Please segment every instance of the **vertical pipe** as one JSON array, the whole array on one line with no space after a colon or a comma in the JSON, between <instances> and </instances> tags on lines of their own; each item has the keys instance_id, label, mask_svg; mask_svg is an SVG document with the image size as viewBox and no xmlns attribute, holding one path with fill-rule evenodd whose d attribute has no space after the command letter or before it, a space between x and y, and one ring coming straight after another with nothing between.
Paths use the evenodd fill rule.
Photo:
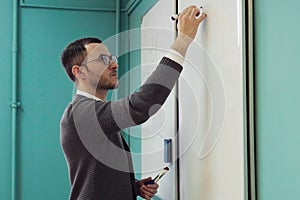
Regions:
<instances>
[{"instance_id":1,"label":"vertical pipe","mask_svg":"<svg viewBox=\"0 0 300 200\"><path fill-rule=\"evenodd\" d=\"M11 168L11 200L15 200L16 198L16 156L17 158L16 151L16 146L17 124L17 110L20 105L20 104L17 100L17 77L18 53L18 0L14 0L13 3L13 24L12 50L12 96L11 103L10 105L12 110L11 111L12 120L11 129L12 133L11 149L12 153Z\"/></svg>"},{"instance_id":2,"label":"vertical pipe","mask_svg":"<svg viewBox=\"0 0 300 200\"><path fill-rule=\"evenodd\" d=\"M120 55L119 56L120 52L119 49L120 41L119 37L120 29L120 14L121 10L120 5L120 0L116 0L116 10L115 27L115 55L119 57ZM119 93L115 92L114 99L117 100L118 98L118 94Z\"/></svg>"},{"instance_id":3,"label":"vertical pipe","mask_svg":"<svg viewBox=\"0 0 300 200\"><path fill-rule=\"evenodd\" d=\"M116 55L119 56L119 42L121 41L119 41L120 25L120 14L121 10L120 5L120 0L116 0Z\"/></svg>"}]
</instances>

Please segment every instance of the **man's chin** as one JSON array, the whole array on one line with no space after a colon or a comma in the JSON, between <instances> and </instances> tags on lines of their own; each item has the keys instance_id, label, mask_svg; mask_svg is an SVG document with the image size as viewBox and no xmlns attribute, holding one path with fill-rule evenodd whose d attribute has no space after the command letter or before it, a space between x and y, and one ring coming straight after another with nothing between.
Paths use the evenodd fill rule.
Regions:
<instances>
[{"instance_id":1,"label":"man's chin","mask_svg":"<svg viewBox=\"0 0 300 200\"><path fill-rule=\"evenodd\" d=\"M98 84L98 88L104 90L111 90L119 88L118 87L119 81L115 81L117 82L111 82L106 84L102 83L103 84L99 83Z\"/></svg>"},{"instance_id":2,"label":"man's chin","mask_svg":"<svg viewBox=\"0 0 300 200\"><path fill-rule=\"evenodd\" d=\"M112 85L107 88L109 90L113 90L118 88L118 84L114 84L116 85Z\"/></svg>"}]
</instances>

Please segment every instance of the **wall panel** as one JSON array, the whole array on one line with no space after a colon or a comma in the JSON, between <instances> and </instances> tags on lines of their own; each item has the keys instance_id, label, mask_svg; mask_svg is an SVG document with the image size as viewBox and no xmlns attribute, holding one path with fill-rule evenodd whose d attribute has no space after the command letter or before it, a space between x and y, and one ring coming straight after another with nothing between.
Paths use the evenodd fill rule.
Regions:
<instances>
[{"instance_id":1,"label":"wall panel","mask_svg":"<svg viewBox=\"0 0 300 200\"><path fill-rule=\"evenodd\" d=\"M75 10L35 8L23 6L19 8L18 55L18 99L21 103L18 113L17 134L17 162L16 195L17 199L29 200L48 199L68 199L70 188L67 167L60 145L59 121L65 107L72 97L73 91L73 84L66 76L59 59L61 52L68 43L80 37L95 36L104 40L115 33L115 12L83 11ZM0 120L0 164L0 189L1 199L11 199L11 117L9 104L11 100L11 80L12 74L11 70L12 50L12 1L6 1L1 3L1 19L0 23L2 28L0 34L3 41L0 50L3 67L0 90L1 95L0 104L1 113Z\"/></svg>"},{"instance_id":2,"label":"wall panel","mask_svg":"<svg viewBox=\"0 0 300 200\"><path fill-rule=\"evenodd\" d=\"M264 200L297 199L300 195L299 184L300 186L300 176L299 172L300 166L299 147L300 135L299 118L300 108L299 104L300 100L299 86L300 82L299 76L300 72L299 63L300 42L299 38L300 32L300 28L297 24L300 17L298 9L300 5L300 1L286 1L283 3L277 0L273 1L267 0L262 1L255 1L254 7L255 21L255 86L256 118L257 174L257 194L259 200Z\"/></svg>"},{"instance_id":3,"label":"wall panel","mask_svg":"<svg viewBox=\"0 0 300 200\"><path fill-rule=\"evenodd\" d=\"M12 27L12 18L11 14L12 6L13 1L7 1L1 2L0 11L0 27L1 25L0 34L1 41L0 50L1 67L0 80L0 143L0 199L10 199L10 195L11 167L11 113L11 109L9 105L11 100L11 81L12 49L12 37L11 33Z\"/></svg>"}]
</instances>

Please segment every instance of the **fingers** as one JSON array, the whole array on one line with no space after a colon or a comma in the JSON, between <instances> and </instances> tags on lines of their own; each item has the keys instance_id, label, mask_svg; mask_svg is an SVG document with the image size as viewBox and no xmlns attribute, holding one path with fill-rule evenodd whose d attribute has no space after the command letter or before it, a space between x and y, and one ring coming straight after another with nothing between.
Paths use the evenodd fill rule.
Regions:
<instances>
[{"instance_id":1,"label":"fingers","mask_svg":"<svg viewBox=\"0 0 300 200\"><path fill-rule=\"evenodd\" d=\"M157 193L158 185L159 184L154 183L156 184L152 184L145 186L147 185L142 185L141 188L143 191L148 192L153 194Z\"/></svg>"},{"instance_id":2,"label":"fingers","mask_svg":"<svg viewBox=\"0 0 300 200\"><path fill-rule=\"evenodd\" d=\"M152 184L145 186L147 185L142 185L140 188L140 193L142 194L141 196L147 199L151 199L157 192L158 187L159 187L157 183L153 184Z\"/></svg>"},{"instance_id":3,"label":"fingers","mask_svg":"<svg viewBox=\"0 0 300 200\"><path fill-rule=\"evenodd\" d=\"M198 21L199 22L203 21L203 19L205 19L207 15L207 14L203 12L202 14L200 10L197 6L193 5L191 6L190 6L184 9L184 10L181 14L180 13L181 17L186 16L192 18L190 19L194 19L196 18ZM202 15L198 18L195 17L197 17L200 15L200 14Z\"/></svg>"},{"instance_id":4,"label":"fingers","mask_svg":"<svg viewBox=\"0 0 300 200\"><path fill-rule=\"evenodd\" d=\"M140 189L141 189L141 193L142 193L144 197L148 197L151 198L157 193L157 189L153 189L143 185Z\"/></svg>"},{"instance_id":5,"label":"fingers","mask_svg":"<svg viewBox=\"0 0 300 200\"><path fill-rule=\"evenodd\" d=\"M197 11L197 6L193 5L188 7L184 10L184 12L183 13L187 16L193 16L193 14L195 11L196 9Z\"/></svg>"},{"instance_id":6,"label":"fingers","mask_svg":"<svg viewBox=\"0 0 300 200\"><path fill-rule=\"evenodd\" d=\"M196 7L193 7L191 13L191 17L195 18L200 15L200 9Z\"/></svg>"},{"instance_id":7,"label":"fingers","mask_svg":"<svg viewBox=\"0 0 300 200\"><path fill-rule=\"evenodd\" d=\"M152 189L156 189L157 190L159 186L157 183L153 183L155 184L150 184L146 186L147 188Z\"/></svg>"},{"instance_id":8,"label":"fingers","mask_svg":"<svg viewBox=\"0 0 300 200\"><path fill-rule=\"evenodd\" d=\"M191 7L191 16L192 18L197 20L198 23L201 23L207 16L207 14L203 12L202 14L200 10L200 9L196 7Z\"/></svg>"},{"instance_id":9,"label":"fingers","mask_svg":"<svg viewBox=\"0 0 300 200\"><path fill-rule=\"evenodd\" d=\"M197 7L195 6L190 6L186 8L185 8L183 12L181 14L180 12L179 18L191 18L194 16L192 16L195 9L197 9Z\"/></svg>"},{"instance_id":10,"label":"fingers","mask_svg":"<svg viewBox=\"0 0 300 200\"><path fill-rule=\"evenodd\" d=\"M197 18L197 22L200 24L207 16L207 14L203 12L200 16L201 17Z\"/></svg>"}]
</instances>

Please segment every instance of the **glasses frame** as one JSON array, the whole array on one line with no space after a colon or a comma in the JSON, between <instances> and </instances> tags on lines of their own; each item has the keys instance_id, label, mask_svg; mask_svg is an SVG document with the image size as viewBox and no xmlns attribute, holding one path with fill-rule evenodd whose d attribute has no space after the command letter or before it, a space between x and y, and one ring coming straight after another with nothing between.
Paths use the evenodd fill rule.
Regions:
<instances>
[{"instance_id":1,"label":"glasses frame","mask_svg":"<svg viewBox=\"0 0 300 200\"><path fill-rule=\"evenodd\" d=\"M97 60L95 61L101 62L101 61L106 65L108 65L112 63L113 62L115 62L117 65L118 61L118 57L114 55L111 55L101 54L96 58L94 58L90 60L87 60L85 64L83 65L86 65L91 62Z\"/></svg>"}]
</instances>

